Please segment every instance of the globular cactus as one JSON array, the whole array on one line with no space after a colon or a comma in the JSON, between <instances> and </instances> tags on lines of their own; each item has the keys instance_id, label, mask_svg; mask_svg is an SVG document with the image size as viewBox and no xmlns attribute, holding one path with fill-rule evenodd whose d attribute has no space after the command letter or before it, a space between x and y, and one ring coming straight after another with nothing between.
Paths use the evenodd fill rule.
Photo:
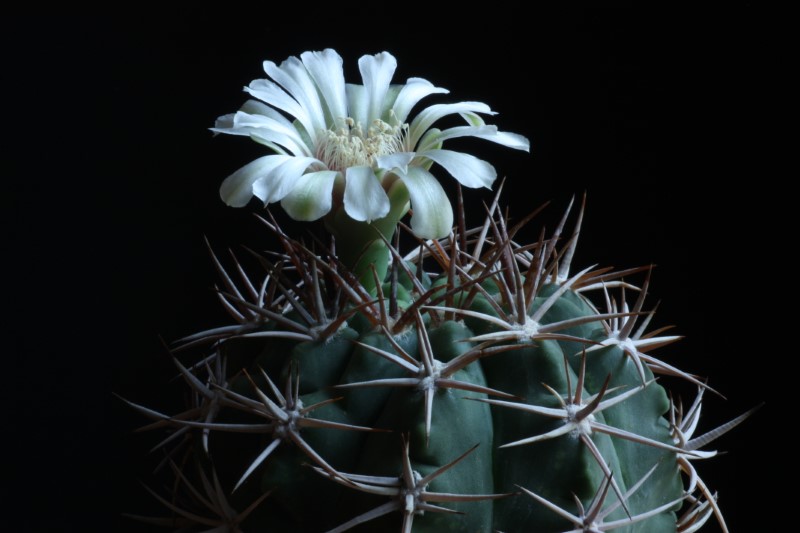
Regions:
<instances>
[{"instance_id":1,"label":"globular cactus","mask_svg":"<svg viewBox=\"0 0 800 533\"><path fill-rule=\"evenodd\" d=\"M255 98L238 113L220 118L215 131L249 136L276 151L235 172L222 187L223 200L241 206L254 194L266 203L280 201L292 217L303 220L323 218L332 239L305 243L286 234L272 216L258 217L280 244L280 249L254 255L259 268L246 270L235 256L227 263L211 252L220 276L219 299L236 323L188 336L171 347L175 364L190 394L185 411L166 414L130 403L168 433L157 447L168 452L169 493L151 491L168 508L170 516L140 519L182 530L233 531L531 531L689 532L698 530L713 516L727 530L714 494L697 475L692 462L715 454L702 447L746 418L746 414L702 436L694 437L707 384L654 355L653 351L680 338L648 327L654 312L647 301L650 269L571 268L585 208L570 209L553 231L528 244L517 241L530 216L513 225L498 206L498 193L478 226L468 230L461 200L455 225L450 204L428 169L437 162L467 187L490 185L496 175L488 163L440 147L449 137L474 136L516 148L528 148L523 137L497 131L477 116L490 110L476 102L431 105L406 124L411 109L423 96L445 91L415 77L402 86L389 85L395 59L385 53L360 59L364 86L344 85L339 56L329 50L264 65L270 80L257 80L247 89ZM663 388L670 379L684 379L699 388L696 402L686 411ZM431 124L448 114L460 114L467 124L439 131ZM410 229L395 231L410 206L413 211Z\"/></svg>"}]
</instances>

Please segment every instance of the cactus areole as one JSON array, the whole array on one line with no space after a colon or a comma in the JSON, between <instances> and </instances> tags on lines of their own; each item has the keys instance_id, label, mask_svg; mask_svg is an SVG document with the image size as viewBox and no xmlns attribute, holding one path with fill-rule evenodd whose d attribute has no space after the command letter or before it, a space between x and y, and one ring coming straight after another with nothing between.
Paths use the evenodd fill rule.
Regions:
<instances>
[{"instance_id":1,"label":"cactus areole","mask_svg":"<svg viewBox=\"0 0 800 533\"><path fill-rule=\"evenodd\" d=\"M168 454L160 475L168 477L165 491L147 489L165 506L162 515L133 518L181 531L628 532L693 532L712 519L727 529L714 494L697 474L692 461L715 454L701 448L748 416L694 438L706 383L653 353L679 337L649 327L654 311L648 299L649 267L618 271L593 265L578 271L572 265L585 207L570 205L557 227L534 242L519 242L516 235L532 216L513 226L501 213L498 190L478 225L469 229L463 207L454 208L434 174L450 173L463 187L491 187L497 175L493 166L471 155L442 148L451 137L474 137L527 151L528 139L487 125L481 116L494 114L480 102L437 103L415 112L424 97L448 92L418 77L392 85L396 60L387 52L359 59L362 85L345 83L340 55L329 49L263 65L269 79L255 80L245 90L252 97L238 112L220 117L212 131L250 137L269 152L233 173L222 183L221 198L231 206L245 206L254 196L266 204L278 202L294 220L323 220L331 240L322 242L287 235L267 211L258 218L281 246L257 255L247 269L235 256L225 261L210 252L221 279L217 295L233 322L174 342L171 352L189 398L184 410L167 414L130 402L162 435L155 446ZM677 379L695 383L699 395L687 411L664 388ZM450 115L464 122L441 130L433 125Z\"/></svg>"}]
</instances>

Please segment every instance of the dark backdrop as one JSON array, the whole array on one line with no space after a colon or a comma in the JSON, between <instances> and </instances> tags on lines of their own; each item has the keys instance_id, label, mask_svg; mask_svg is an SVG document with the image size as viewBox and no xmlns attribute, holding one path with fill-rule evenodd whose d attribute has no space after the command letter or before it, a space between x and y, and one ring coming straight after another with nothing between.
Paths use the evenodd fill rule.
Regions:
<instances>
[{"instance_id":1,"label":"dark backdrop","mask_svg":"<svg viewBox=\"0 0 800 533\"><path fill-rule=\"evenodd\" d=\"M500 113L491 122L531 138L532 155L471 143L470 149L491 160L507 180L505 202L517 217L548 200L554 200L540 221L551 226L573 194L588 193L588 208L577 263L627 267L657 263L651 293L662 302L655 325L675 324L685 339L659 353L709 381L729 399L709 398L702 427L708 429L765 400L768 406L715 446L730 453L700 467L735 530L748 532L781 491L766 484L768 473L790 446L788 437L768 440L780 403L768 377L777 371L767 332L773 320L765 296L778 286L768 239L776 230L758 211L769 198L770 176L765 174L771 70L767 19L746 4L715 13L608 9L520 14L475 13L460 20L429 19L424 10L358 19L367 7L345 10L342 20L298 5L293 17L243 12L191 21L130 15L123 18L32 18L3 20L6 183L12 185L2 196L10 290L4 398L6 458L2 500L10 504L21 531L141 531L118 515L150 507L149 497L138 483L152 462L140 458L153 439L130 433L142 420L124 408L111 392L158 406L157 390L173 375L160 343L224 321L211 291L215 278L202 242L205 234L221 249L243 243L262 249L270 245L248 211L224 207L216 192L223 178L259 153L258 146L240 139L213 138L207 130L216 116L235 110L245 97L239 88L262 74L260 63L331 46L344 56L349 81L357 80L357 57L387 49L399 59L396 81L418 75L452 91L448 101L480 100ZM487 193L468 196L475 211Z\"/></svg>"}]
</instances>

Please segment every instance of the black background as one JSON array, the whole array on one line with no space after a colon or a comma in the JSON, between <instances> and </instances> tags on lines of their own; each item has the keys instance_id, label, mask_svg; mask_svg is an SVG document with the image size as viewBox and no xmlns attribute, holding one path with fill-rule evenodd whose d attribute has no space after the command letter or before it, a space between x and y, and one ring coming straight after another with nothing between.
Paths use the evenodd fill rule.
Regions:
<instances>
[{"instance_id":1,"label":"black background","mask_svg":"<svg viewBox=\"0 0 800 533\"><path fill-rule=\"evenodd\" d=\"M219 249L243 243L261 249L270 245L248 210L226 209L217 195L222 178L262 152L241 138L213 138L207 129L218 115L234 111L245 98L239 88L262 75L261 62L333 46L344 56L347 80L358 81L357 57L387 49L399 59L395 82L417 75L452 90L446 101L479 100L500 113L489 122L531 138L531 155L474 142L462 146L492 162L507 180L505 202L517 218L547 200L554 201L540 222L552 226L573 193L588 192L588 208L576 265L657 266L650 291L661 304L655 326L673 324L686 339L659 352L665 358L710 380L729 400L709 397L702 427L708 429L764 401L761 412L715 444L730 453L698 467L708 483L721 492L720 502L734 531L750 531L766 511L780 505L779 489L766 483L771 470L788 468L789 437L780 434L778 388L769 381L790 346L772 347L777 314L768 300L790 280L775 261L781 229L761 209L780 210L769 168L775 85L770 19L745 2L717 12L639 10L616 8L474 14L456 20L431 18L422 6L362 20L370 6L347 8L337 16L298 5L293 15L239 12L199 18L166 20L134 13L119 18L6 18L3 31L6 185L3 201L7 303L3 440L7 446L1 494L19 531L142 531L119 513L150 508L149 497L138 483L152 462L142 457L153 438L130 433L142 420L125 408L112 392L158 407L176 393L160 393L173 373L160 343L226 321L213 296L214 273L201 240L206 234ZM489 195L485 190L468 196L474 212Z\"/></svg>"}]
</instances>

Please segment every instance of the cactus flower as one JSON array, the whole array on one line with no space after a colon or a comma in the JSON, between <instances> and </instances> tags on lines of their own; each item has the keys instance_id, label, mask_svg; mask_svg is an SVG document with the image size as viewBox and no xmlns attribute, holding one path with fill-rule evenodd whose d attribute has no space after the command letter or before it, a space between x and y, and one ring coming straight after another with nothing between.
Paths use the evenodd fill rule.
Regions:
<instances>
[{"instance_id":1,"label":"cactus flower","mask_svg":"<svg viewBox=\"0 0 800 533\"><path fill-rule=\"evenodd\" d=\"M452 206L441 185L429 170L434 163L442 167L462 185L471 188L490 187L497 176L492 165L470 154L442 149L444 141L457 137L477 137L516 149L529 150L528 140L520 135L499 131L495 126L487 125L479 114L494 115L486 104L475 102L431 105L410 118L412 110L421 99L432 94L449 92L421 78L410 78L404 85L390 84L398 62L387 52L360 57L359 64L363 85L345 84L341 57L333 50L308 52L289 58L279 65L265 60L263 69L271 79L254 80L244 90L252 97L235 113L218 117L213 132L247 136L275 153L257 158L229 176L221 186L221 197L229 206L245 206L253 195L268 204L278 201L292 218L307 221L319 219L341 203L348 216L355 220L368 222L386 217L391 207L388 190L399 181L406 190L412 209L411 227L420 238L440 238L449 233L453 221ZM441 129L432 127L439 119L458 114L467 124Z\"/></svg>"}]
</instances>

